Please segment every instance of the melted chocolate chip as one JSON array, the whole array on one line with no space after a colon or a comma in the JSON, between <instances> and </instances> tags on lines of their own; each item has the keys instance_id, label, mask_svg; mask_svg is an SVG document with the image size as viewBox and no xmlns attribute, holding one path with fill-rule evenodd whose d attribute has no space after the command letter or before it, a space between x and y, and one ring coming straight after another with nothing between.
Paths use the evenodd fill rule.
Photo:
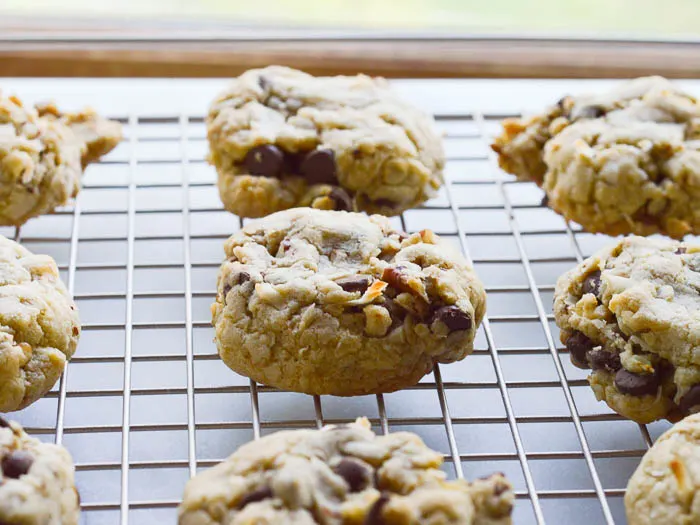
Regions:
<instances>
[{"instance_id":1,"label":"melted chocolate chip","mask_svg":"<svg viewBox=\"0 0 700 525\"><path fill-rule=\"evenodd\" d=\"M678 255L686 254L687 252L687 248L683 247L679 247L674 253Z\"/></svg>"},{"instance_id":2,"label":"melted chocolate chip","mask_svg":"<svg viewBox=\"0 0 700 525\"><path fill-rule=\"evenodd\" d=\"M335 203L335 209L341 211L352 211L353 207L352 200L348 193L344 189L337 187L335 187L329 192L328 197L331 198Z\"/></svg>"},{"instance_id":3,"label":"melted chocolate chip","mask_svg":"<svg viewBox=\"0 0 700 525\"><path fill-rule=\"evenodd\" d=\"M337 184L337 169L335 161L335 155L333 151L328 149L318 149L308 153L300 164L299 169L300 173L311 183L316 184Z\"/></svg>"},{"instance_id":4,"label":"melted chocolate chip","mask_svg":"<svg viewBox=\"0 0 700 525\"><path fill-rule=\"evenodd\" d=\"M580 118L591 119L598 118L606 114L605 113L604 109L598 106L585 106L575 113L575 118Z\"/></svg>"},{"instance_id":5,"label":"melted chocolate chip","mask_svg":"<svg viewBox=\"0 0 700 525\"><path fill-rule=\"evenodd\" d=\"M242 497L237 506L239 510L243 509L246 506L251 503L262 501L273 497L272 489L268 486L261 486L246 494Z\"/></svg>"},{"instance_id":6,"label":"melted chocolate chip","mask_svg":"<svg viewBox=\"0 0 700 525\"><path fill-rule=\"evenodd\" d=\"M3 457L1 464L4 477L13 479L17 479L28 473L34 461L33 456L28 452L20 450L16 450Z\"/></svg>"},{"instance_id":7,"label":"melted chocolate chip","mask_svg":"<svg viewBox=\"0 0 700 525\"><path fill-rule=\"evenodd\" d=\"M370 470L364 465L356 460L348 459L342 459L333 469L333 471L345 480L350 488L350 492L359 492L367 488L372 482L372 478Z\"/></svg>"},{"instance_id":8,"label":"melted chocolate chip","mask_svg":"<svg viewBox=\"0 0 700 525\"><path fill-rule=\"evenodd\" d=\"M231 284L234 285L239 285L249 281L251 278L250 274L246 272L243 271L239 273L232 279L231 280Z\"/></svg>"},{"instance_id":9,"label":"melted chocolate chip","mask_svg":"<svg viewBox=\"0 0 700 525\"><path fill-rule=\"evenodd\" d=\"M700 406L700 384L696 384L689 389L681 399L679 403L679 408L683 415L688 415L694 407Z\"/></svg>"},{"instance_id":10,"label":"melted chocolate chip","mask_svg":"<svg viewBox=\"0 0 700 525\"><path fill-rule=\"evenodd\" d=\"M352 293L353 292L357 292L364 293L368 288L370 283L371 277L364 275L355 276L339 279L335 281L344 291Z\"/></svg>"},{"instance_id":11,"label":"melted chocolate chip","mask_svg":"<svg viewBox=\"0 0 700 525\"><path fill-rule=\"evenodd\" d=\"M620 358L618 354L599 349L595 349L588 352L588 357L592 370L600 370L605 369L612 372L618 371L621 367Z\"/></svg>"},{"instance_id":12,"label":"melted chocolate chip","mask_svg":"<svg viewBox=\"0 0 700 525\"><path fill-rule=\"evenodd\" d=\"M469 330L472 326L472 320L468 314L457 307L456 305L439 307L433 314L432 322L438 320L445 324L449 329L450 331Z\"/></svg>"},{"instance_id":13,"label":"melted chocolate chip","mask_svg":"<svg viewBox=\"0 0 700 525\"><path fill-rule=\"evenodd\" d=\"M244 166L250 174L271 177L275 177L279 175L284 164L284 154L276 145L267 144L254 147L246 154L244 161Z\"/></svg>"},{"instance_id":14,"label":"melted chocolate chip","mask_svg":"<svg viewBox=\"0 0 700 525\"><path fill-rule=\"evenodd\" d=\"M593 293L597 298L600 291L601 281L601 271L597 270L588 275L585 279L583 283L582 289L584 294Z\"/></svg>"},{"instance_id":15,"label":"melted chocolate chip","mask_svg":"<svg viewBox=\"0 0 700 525\"><path fill-rule=\"evenodd\" d=\"M637 374L630 372L622 367L616 374L614 384L621 393L636 396L652 395L656 393L660 383L660 379L658 373L648 374Z\"/></svg>"},{"instance_id":16,"label":"melted chocolate chip","mask_svg":"<svg viewBox=\"0 0 700 525\"><path fill-rule=\"evenodd\" d=\"M570 358L572 363L579 368L586 369L590 368L587 357L589 351L592 350L595 345L587 336L580 332L574 332L566 341L565 345L570 354Z\"/></svg>"},{"instance_id":17,"label":"melted chocolate chip","mask_svg":"<svg viewBox=\"0 0 700 525\"><path fill-rule=\"evenodd\" d=\"M11 428L10 425L9 421L4 418L1 415L0 418L0 428Z\"/></svg>"},{"instance_id":18,"label":"melted chocolate chip","mask_svg":"<svg viewBox=\"0 0 700 525\"><path fill-rule=\"evenodd\" d=\"M390 498L387 494L382 493L369 510L362 525L385 525L385 521L382 515L383 509L385 505L389 502Z\"/></svg>"}]
</instances>

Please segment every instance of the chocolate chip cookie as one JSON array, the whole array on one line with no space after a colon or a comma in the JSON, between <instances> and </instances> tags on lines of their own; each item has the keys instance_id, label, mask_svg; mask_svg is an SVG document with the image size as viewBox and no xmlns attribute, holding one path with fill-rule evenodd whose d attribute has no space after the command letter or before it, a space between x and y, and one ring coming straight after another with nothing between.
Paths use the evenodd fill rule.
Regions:
<instances>
[{"instance_id":1,"label":"chocolate chip cookie","mask_svg":"<svg viewBox=\"0 0 700 525\"><path fill-rule=\"evenodd\" d=\"M554 313L561 332L561 339L569 350L572 362L579 367L592 369L589 382L598 400L603 400L616 412L641 424L664 418L674 421L700 410L700 244L683 243L632 236L621 240L614 246L601 250L559 279L555 291Z\"/></svg>"},{"instance_id":2,"label":"chocolate chip cookie","mask_svg":"<svg viewBox=\"0 0 700 525\"><path fill-rule=\"evenodd\" d=\"M504 122L504 130L491 147L499 154L500 167L522 180L531 180L542 186L547 195L549 206L568 219L577 222L589 231L615 235L632 233L642 235L661 233L679 239L689 233L700 233L700 103L662 77L647 77L630 81L605 94L564 98L541 114L525 119L509 119Z\"/></svg>"},{"instance_id":3,"label":"chocolate chip cookie","mask_svg":"<svg viewBox=\"0 0 700 525\"><path fill-rule=\"evenodd\" d=\"M234 370L266 385L312 394L355 395L393 391L415 383L433 368L434 363L447 363L462 359L472 351L473 340L485 311L485 291L470 265L428 229L411 235L393 229L386 217L344 212L300 208L279 212L252 222L225 242L226 258L218 276L218 294L212 310L219 355Z\"/></svg>"},{"instance_id":4,"label":"chocolate chip cookie","mask_svg":"<svg viewBox=\"0 0 700 525\"><path fill-rule=\"evenodd\" d=\"M0 94L0 226L20 226L32 217L52 212L58 207L65 205L78 194L81 185L80 181L84 167L115 147L121 139L121 127L119 123L102 119L92 109L73 114L63 114L52 104L45 104L36 108L26 107L15 97L7 97Z\"/></svg>"},{"instance_id":5,"label":"chocolate chip cookie","mask_svg":"<svg viewBox=\"0 0 700 525\"><path fill-rule=\"evenodd\" d=\"M686 418L664 433L644 456L639 466L629 481L625 497L625 503L628 525L690 525L700 523L700 508L697 501L700 494L700 480L697 474L700 470L700 413Z\"/></svg>"},{"instance_id":6,"label":"chocolate chip cookie","mask_svg":"<svg viewBox=\"0 0 700 525\"><path fill-rule=\"evenodd\" d=\"M22 409L46 394L53 386L62 373L65 365L75 351L80 333L80 323L77 310L60 278L55 261L50 256L33 254L15 242L0 236L0 413Z\"/></svg>"},{"instance_id":7,"label":"chocolate chip cookie","mask_svg":"<svg viewBox=\"0 0 700 525\"><path fill-rule=\"evenodd\" d=\"M79 496L74 483L74 466L69 453L62 447L56 445L43 443L27 435L18 423L10 422L0 417L0 523L11 525L77 525L79 516Z\"/></svg>"},{"instance_id":8,"label":"chocolate chip cookie","mask_svg":"<svg viewBox=\"0 0 700 525\"><path fill-rule=\"evenodd\" d=\"M220 195L226 209L242 217L261 217L274 212L299 206L308 206L319 209L359 211L396 215L431 198L443 182L444 151L432 118L398 99L384 80L360 75L353 77L315 77L289 68L274 66L249 71L240 76L213 102L207 119L210 159L217 169Z\"/></svg>"},{"instance_id":9,"label":"chocolate chip cookie","mask_svg":"<svg viewBox=\"0 0 700 525\"><path fill-rule=\"evenodd\" d=\"M443 456L429 449L416 434L401 432L378 437L371 431L368 421L363 418L352 424L326 427L320 430L302 430L278 432L245 445L222 463L190 480L186 487L183 501L178 510L180 525L247 524L312 524L420 525L424 524L447 525L509 525L514 496L511 485L501 473L469 483L463 480L447 481L442 470Z\"/></svg>"}]
</instances>

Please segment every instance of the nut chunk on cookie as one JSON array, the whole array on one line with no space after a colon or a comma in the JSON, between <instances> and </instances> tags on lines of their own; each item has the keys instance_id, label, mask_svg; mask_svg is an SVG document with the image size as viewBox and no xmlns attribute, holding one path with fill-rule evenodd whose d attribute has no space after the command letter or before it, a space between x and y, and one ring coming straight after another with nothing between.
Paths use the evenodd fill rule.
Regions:
<instances>
[{"instance_id":1,"label":"nut chunk on cookie","mask_svg":"<svg viewBox=\"0 0 700 525\"><path fill-rule=\"evenodd\" d=\"M700 507L698 503L700 496L700 425L700 413L686 418L664 433L644 456L637 469L629 480L625 496L625 505L628 525L691 525L700 523Z\"/></svg>"},{"instance_id":2,"label":"nut chunk on cookie","mask_svg":"<svg viewBox=\"0 0 700 525\"><path fill-rule=\"evenodd\" d=\"M601 250L559 279L556 286L554 308L556 321L561 330L561 339L569 351L572 361L576 366L593 370L588 379L598 400L603 400L616 412L641 424L665 418L674 421L700 410L700 244L690 244L636 237L629 237L608 248Z\"/></svg>"},{"instance_id":3,"label":"nut chunk on cookie","mask_svg":"<svg viewBox=\"0 0 700 525\"><path fill-rule=\"evenodd\" d=\"M393 391L416 383L438 363L447 363L462 359L473 350L473 340L485 310L485 291L470 265L428 229L411 235L394 230L384 216L300 208L279 212L249 224L226 241L226 259L218 276L218 294L212 310L219 354L230 368L259 382L276 387L312 394L355 395Z\"/></svg>"},{"instance_id":4,"label":"nut chunk on cookie","mask_svg":"<svg viewBox=\"0 0 700 525\"><path fill-rule=\"evenodd\" d=\"M79 496L74 483L74 466L69 453L61 446L43 443L27 435L18 423L10 422L0 417L0 523L11 525L77 525L79 514Z\"/></svg>"},{"instance_id":5,"label":"nut chunk on cookie","mask_svg":"<svg viewBox=\"0 0 700 525\"><path fill-rule=\"evenodd\" d=\"M470 482L464 480L446 481L446 474L439 469L443 462L443 455L428 448L417 435L404 431L378 437L373 433L367 420L362 418L351 424L327 426L320 430L302 430L278 432L243 446L221 464L195 477L187 484L183 501L178 509L180 525L308 524L343 525L347 524L386 525L510 525L514 496L511 485L501 473Z\"/></svg>"},{"instance_id":6,"label":"nut chunk on cookie","mask_svg":"<svg viewBox=\"0 0 700 525\"><path fill-rule=\"evenodd\" d=\"M46 394L53 386L61 374L67 361L75 351L80 333L80 323L77 310L60 278L55 261L49 256L33 254L15 242L0 236L0 413L22 409Z\"/></svg>"},{"instance_id":7,"label":"nut chunk on cookie","mask_svg":"<svg viewBox=\"0 0 700 525\"><path fill-rule=\"evenodd\" d=\"M217 169L220 195L226 209L243 217L261 217L274 212L298 206L396 215L431 198L443 182L444 151L432 118L397 98L384 80L361 75L350 77L315 77L289 68L274 66L263 69L251 70L239 77L213 102L207 119L210 159Z\"/></svg>"},{"instance_id":8,"label":"nut chunk on cookie","mask_svg":"<svg viewBox=\"0 0 700 525\"><path fill-rule=\"evenodd\" d=\"M630 81L605 94L565 97L539 115L524 119L509 119L503 122L504 130L491 147L498 153L500 167L522 180L532 180L544 189L550 207L568 219L578 222L589 231L615 235L632 233L642 235L662 233L678 239L689 233L700 233L700 102L661 77L647 77Z\"/></svg>"},{"instance_id":9,"label":"nut chunk on cookie","mask_svg":"<svg viewBox=\"0 0 700 525\"><path fill-rule=\"evenodd\" d=\"M58 207L65 205L80 192L81 180L84 167L115 147L121 139L121 127L119 123L102 118L91 110L75 113L61 113L53 104L44 104L36 108L26 107L15 97L5 97L0 92L0 226L20 226L31 218L52 212Z\"/></svg>"}]
</instances>

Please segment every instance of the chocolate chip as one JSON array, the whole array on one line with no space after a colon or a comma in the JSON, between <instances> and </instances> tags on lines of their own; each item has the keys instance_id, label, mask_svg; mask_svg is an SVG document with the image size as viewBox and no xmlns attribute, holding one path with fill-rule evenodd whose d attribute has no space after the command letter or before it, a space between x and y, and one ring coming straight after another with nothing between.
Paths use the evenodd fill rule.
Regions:
<instances>
[{"instance_id":1,"label":"chocolate chip","mask_svg":"<svg viewBox=\"0 0 700 525\"><path fill-rule=\"evenodd\" d=\"M301 173L310 183L317 184L337 184L337 169L335 161L335 155L333 151L328 149L318 149L308 153L301 163L299 169Z\"/></svg>"},{"instance_id":2,"label":"chocolate chip","mask_svg":"<svg viewBox=\"0 0 700 525\"><path fill-rule=\"evenodd\" d=\"M348 483L351 492L360 492L372 484L372 478L370 470L360 462L350 459L342 459L333 469L334 472L341 477Z\"/></svg>"},{"instance_id":3,"label":"chocolate chip","mask_svg":"<svg viewBox=\"0 0 700 525\"><path fill-rule=\"evenodd\" d=\"M353 208L352 200L348 193L344 189L337 187L335 187L329 192L328 197L331 198L335 203L335 209L341 211L351 211Z\"/></svg>"},{"instance_id":4,"label":"chocolate chip","mask_svg":"<svg viewBox=\"0 0 700 525\"><path fill-rule=\"evenodd\" d=\"M246 506L251 503L262 501L273 497L272 489L268 486L262 486L255 489L242 497L237 506L237 509L240 510Z\"/></svg>"},{"instance_id":5,"label":"chocolate chip","mask_svg":"<svg viewBox=\"0 0 700 525\"><path fill-rule=\"evenodd\" d=\"M621 362L618 354L600 349L595 349L588 352L588 357L592 370L600 370L605 369L609 371L614 372L621 368Z\"/></svg>"},{"instance_id":6,"label":"chocolate chip","mask_svg":"<svg viewBox=\"0 0 700 525\"><path fill-rule=\"evenodd\" d=\"M542 198L539 206L546 207L549 205L549 199L548 195L545 194Z\"/></svg>"},{"instance_id":7,"label":"chocolate chip","mask_svg":"<svg viewBox=\"0 0 700 525\"><path fill-rule=\"evenodd\" d=\"M0 428L11 428L9 421L4 418L1 415L0 417Z\"/></svg>"},{"instance_id":8,"label":"chocolate chip","mask_svg":"<svg viewBox=\"0 0 700 525\"><path fill-rule=\"evenodd\" d=\"M353 292L357 292L364 293L368 288L370 283L371 277L364 275L357 275L355 276L339 279L335 281L344 291L352 293Z\"/></svg>"},{"instance_id":9,"label":"chocolate chip","mask_svg":"<svg viewBox=\"0 0 700 525\"><path fill-rule=\"evenodd\" d=\"M636 396L652 395L656 393L660 383L660 379L658 373L648 374L638 374L630 372L622 367L616 374L614 384L621 393Z\"/></svg>"},{"instance_id":10,"label":"chocolate chip","mask_svg":"<svg viewBox=\"0 0 700 525\"><path fill-rule=\"evenodd\" d=\"M693 408L700 405L700 384L696 384L689 389L684 395L681 399L679 403L679 408L683 415L688 415Z\"/></svg>"},{"instance_id":11,"label":"chocolate chip","mask_svg":"<svg viewBox=\"0 0 700 525\"><path fill-rule=\"evenodd\" d=\"M597 270L586 277L584 281L582 286L584 294L592 293L597 297L600 291L601 281L601 271Z\"/></svg>"},{"instance_id":12,"label":"chocolate chip","mask_svg":"<svg viewBox=\"0 0 700 525\"><path fill-rule=\"evenodd\" d=\"M687 252L687 248L683 247L679 247L674 253L678 255L686 254Z\"/></svg>"},{"instance_id":13,"label":"chocolate chip","mask_svg":"<svg viewBox=\"0 0 700 525\"><path fill-rule=\"evenodd\" d=\"M589 119L598 118L605 115L605 110L598 106L585 106L576 112L575 118L582 118Z\"/></svg>"},{"instance_id":14,"label":"chocolate chip","mask_svg":"<svg viewBox=\"0 0 700 525\"><path fill-rule=\"evenodd\" d=\"M245 155L244 164L250 174L270 177L274 177L279 175L284 164L284 154L276 145L267 144L254 147Z\"/></svg>"},{"instance_id":15,"label":"chocolate chip","mask_svg":"<svg viewBox=\"0 0 700 525\"><path fill-rule=\"evenodd\" d=\"M260 87L262 90L266 90L267 88L270 84L269 79L263 75L261 75L258 79L258 83Z\"/></svg>"},{"instance_id":16,"label":"chocolate chip","mask_svg":"<svg viewBox=\"0 0 700 525\"><path fill-rule=\"evenodd\" d=\"M383 509L385 505L389 502L390 498L387 494L382 493L369 510L362 525L385 525L385 521L382 515Z\"/></svg>"},{"instance_id":17,"label":"chocolate chip","mask_svg":"<svg viewBox=\"0 0 700 525\"><path fill-rule=\"evenodd\" d=\"M33 456L28 452L20 450L16 450L3 457L1 464L4 477L14 479L18 479L19 477L28 473L34 461Z\"/></svg>"},{"instance_id":18,"label":"chocolate chip","mask_svg":"<svg viewBox=\"0 0 700 525\"><path fill-rule=\"evenodd\" d=\"M586 369L590 368L587 357L588 352L593 349L595 345L587 336L580 332L575 332L566 340L565 345L570 354L570 358L573 364L579 368Z\"/></svg>"},{"instance_id":19,"label":"chocolate chip","mask_svg":"<svg viewBox=\"0 0 700 525\"><path fill-rule=\"evenodd\" d=\"M438 320L445 324L449 329L450 331L469 330L472 326L472 320L468 314L457 307L456 305L439 307L433 314L431 323Z\"/></svg>"},{"instance_id":20,"label":"chocolate chip","mask_svg":"<svg viewBox=\"0 0 700 525\"><path fill-rule=\"evenodd\" d=\"M566 109L565 108L565 103L568 98L568 96L565 96L563 97L557 101L557 106L562 110Z\"/></svg>"}]
</instances>

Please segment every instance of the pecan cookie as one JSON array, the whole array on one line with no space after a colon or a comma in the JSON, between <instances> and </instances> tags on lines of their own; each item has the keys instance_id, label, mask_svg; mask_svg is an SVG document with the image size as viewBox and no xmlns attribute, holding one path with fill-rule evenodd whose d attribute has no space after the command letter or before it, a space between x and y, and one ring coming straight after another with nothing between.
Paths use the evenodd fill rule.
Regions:
<instances>
[{"instance_id":1,"label":"pecan cookie","mask_svg":"<svg viewBox=\"0 0 700 525\"><path fill-rule=\"evenodd\" d=\"M557 323L561 330L561 339L569 350L572 362L579 367L592 369L589 382L597 398L604 401L616 412L639 423L647 423L664 418L674 421L700 410L700 245L648 239L634 236L622 240L612 247L601 250L561 277L556 285L554 308Z\"/></svg>"},{"instance_id":2,"label":"pecan cookie","mask_svg":"<svg viewBox=\"0 0 700 525\"><path fill-rule=\"evenodd\" d=\"M514 500L513 488L501 473L469 483L463 480L447 481L440 467L443 462L442 454L432 451L414 433L402 432L377 437L371 430L368 421L363 418L353 424L325 427L320 430L302 430L278 432L243 446L221 464L195 477L187 484L183 501L179 508L179 525L312 524L423 525L508 525Z\"/></svg>"},{"instance_id":3,"label":"pecan cookie","mask_svg":"<svg viewBox=\"0 0 700 525\"><path fill-rule=\"evenodd\" d=\"M35 108L25 107L16 97L5 97L0 92L0 226L20 226L32 217L53 212L56 208L66 204L79 193L83 168L116 146L121 139L121 127L119 123L103 119L90 110L72 114L62 114L50 103Z\"/></svg>"},{"instance_id":4,"label":"pecan cookie","mask_svg":"<svg viewBox=\"0 0 700 525\"><path fill-rule=\"evenodd\" d=\"M75 351L80 333L80 323L77 310L60 278L55 261L50 256L33 254L15 242L0 236L0 412L19 410L34 402L50 390L62 373L65 365Z\"/></svg>"},{"instance_id":5,"label":"pecan cookie","mask_svg":"<svg viewBox=\"0 0 700 525\"><path fill-rule=\"evenodd\" d=\"M344 212L299 208L280 212L250 223L225 242L226 257L218 276L218 294L212 310L219 354L230 368L259 382L273 386L311 394L356 395L392 391L414 384L438 362L447 363L462 359L473 350L472 343L485 311L485 291L469 264L428 230L410 235L394 230L386 217Z\"/></svg>"},{"instance_id":6,"label":"pecan cookie","mask_svg":"<svg viewBox=\"0 0 700 525\"><path fill-rule=\"evenodd\" d=\"M308 206L320 209L353 210L394 215L417 206L433 196L443 182L444 151L432 118L398 99L384 80L361 75L353 77L315 77L289 68L274 66L263 69L251 70L239 77L213 102L207 119L210 159L217 169L220 195L226 209L243 217L261 217L274 212L299 206Z\"/></svg>"},{"instance_id":7,"label":"pecan cookie","mask_svg":"<svg viewBox=\"0 0 700 525\"><path fill-rule=\"evenodd\" d=\"M43 443L27 435L18 423L10 422L0 417L0 523L11 525L77 525L79 516L79 498L74 482L74 466L69 453L61 446Z\"/></svg>"},{"instance_id":8,"label":"pecan cookie","mask_svg":"<svg viewBox=\"0 0 700 525\"><path fill-rule=\"evenodd\" d=\"M700 413L686 418L664 433L644 456L639 466L629 481L625 496L626 513L629 525L691 525L700 523L700 445Z\"/></svg>"},{"instance_id":9,"label":"pecan cookie","mask_svg":"<svg viewBox=\"0 0 700 525\"><path fill-rule=\"evenodd\" d=\"M577 222L589 231L615 235L631 233L642 235L662 233L678 239L689 233L700 233L700 103L661 77L648 77L630 81L607 93L593 96L565 97L542 114L525 119L509 119L504 122L504 130L491 147L498 153L501 167L522 180L531 180L542 186L547 195L549 206L568 219Z\"/></svg>"}]
</instances>

